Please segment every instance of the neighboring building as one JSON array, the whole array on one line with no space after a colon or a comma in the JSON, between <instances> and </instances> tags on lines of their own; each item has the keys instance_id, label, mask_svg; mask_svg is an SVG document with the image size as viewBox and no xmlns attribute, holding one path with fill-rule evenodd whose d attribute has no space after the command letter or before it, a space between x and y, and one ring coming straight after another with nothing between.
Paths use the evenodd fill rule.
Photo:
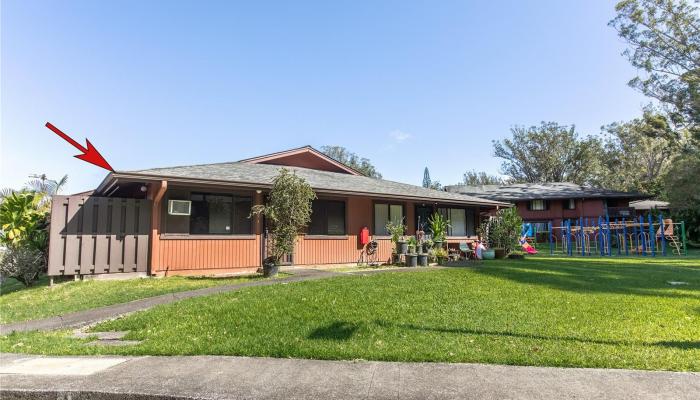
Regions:
<instances>
[{"instance_id":1,"label":"neighboring building","mask_svg":"<svg viewBox=\"0 0 700 400\"><path fill-rule=\"evenodd\" d=\"M385 227L390 219L405 220L408 234L415 232L419 221L424 222L435 210L447 214L451 221L448 243L474 240L481 215L510 204L492 200L424 188L419 186L367 177L308 146L235 162L115 172L109 174L94 192L75 196L57 196L53 202L49 268L49 275L63 275L132 272L187 275L224 274L256 271L266 254L265 223L262 217L249 218L252 205L262 203L281 167L288 168L308 182L317 194L310 225L305 233L301 234L289 261L296 265L356 263L363 248L358 236L366 226L372 238L379 242L379 261L390 260L392 246Z\"/></svg>"},{"instance_id":2,"label":"neighboring building","mask_svg":"<svg viewBox=\"0 0 700 400\"><path fill-rule=\"evenodd\" d=\"M637 200L635 201L631 201L629 204L635 211L637 215L645 215L654 210L663 212L668 213L670 210L670 203L668 202L656 200Z\"/></svg>"},{"instance_id":3,"label":"neighboring building","mask_svg":"<svg viewBox=\"0 0 700 400\"><path fill-rule=\"evenodd\" d=\"M550 221L555 226L560 226L567 219L575 220L582 217L597 220L598 216L614 218L630 218L634 216L634 210L630 205L630 201L648 197L639 193L624 192L595 188L565 182L553 183L470 186L464 185L455 185L446 187L447 192L464 194L485 199L509 202L514 203L524 221L538 224L538 229L544 229Z\"/></svg>"}]
</instances>

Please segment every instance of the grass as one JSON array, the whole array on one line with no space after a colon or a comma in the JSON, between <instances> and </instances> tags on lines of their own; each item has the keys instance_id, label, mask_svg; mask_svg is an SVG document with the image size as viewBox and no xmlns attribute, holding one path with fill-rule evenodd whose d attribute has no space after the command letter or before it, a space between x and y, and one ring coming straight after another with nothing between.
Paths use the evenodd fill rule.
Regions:
<instances>
[{"instance_id":1,"label":"grass","mask_svg":"<svg viewBox=\"0 0 700 400\"><path fill-rule=\"evenodd\" d=\"M51 354L195 355L204 354L284 357L320 359L469 362L524 365L700 371L700 262L698 258L589 258L535 257L524 260L492 260L473 268L456 268L417 272L370 274L253 288L161 306L98 325L93 330L129 330L128 339L142 340L141 344L122 348L86 345L86 341L69 338L67 332L13 334L0 338L0 351ZM672 286L669 281L687 281L687 285Z\"/></svg>"},{"instance_id":2,"label":"grass","mask_svg":"<svg viewBox=\"0 0 700 400\"><path fill-rule=\"evenodd\" d=\"M48 278L44 276L36 283L32 287L26 288L19 282L13 279L9 279L0 285L0 320L2 324L54 316L77 311L120 303L168 293L195 289L217 285L238 283L260 278L255 276L248 276L225 278L180 277L156 278L106 281L102 280L71 281L58 284L53 287L48 287Z\"/></svg>"}]
</instances>

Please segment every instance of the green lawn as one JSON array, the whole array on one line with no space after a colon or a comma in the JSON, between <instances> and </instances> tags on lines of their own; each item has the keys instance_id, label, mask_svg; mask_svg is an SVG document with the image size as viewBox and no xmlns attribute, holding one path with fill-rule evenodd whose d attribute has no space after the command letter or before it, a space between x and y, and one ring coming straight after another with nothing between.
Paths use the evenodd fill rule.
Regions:
<instances>
[{"instance_id":1,"label":"green lawn","mask_svg":"<svg viewBox=\"0 0 700 400\"><path fill-rule=\"evenodd\" d=\"M32 287L26 288L20 283L13 279L9 279L0 286L0 323L14 322L60 315L65 313L132 301L138 299L174 292L189 290L218 285L238 283L258 278L253 276L225 278L175 277L140 279L114 281L92 280L63 282L52 287L48 287L48 278L44 277Z\"/></svg>"},{"instance_id":2,"label":"green lawn","mask_svg":"<svg viewBox=\"0 0 700 400\"><path fill-rule=\"evenodd\" d=\"M477 267L414 272L371 274L253 288L165 305L100 324L94 330L130 330L129 339L143 340L141 344L125 348L89 346L84 341L67 338L67 332L14 334L0 338L1 351L55 354L122 354L183 355L208 354L311 358L318 359L473 362L526 365L682 370L700 371L700 262L698 258L670 259L572 258L536 257L525 260L488 261ZM668 282L687 282L676 287Z\"/></svg>"}]
</instances>

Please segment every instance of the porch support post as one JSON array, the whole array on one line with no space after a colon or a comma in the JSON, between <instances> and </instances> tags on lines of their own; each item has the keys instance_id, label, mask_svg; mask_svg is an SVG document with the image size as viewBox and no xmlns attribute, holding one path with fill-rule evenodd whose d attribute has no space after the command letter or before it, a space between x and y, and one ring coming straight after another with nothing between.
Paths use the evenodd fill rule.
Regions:
<instances>
[{"instance_id":1,"label":"porch support post","mask_svg":"<svg viewBox=\"0 0 700 400\"><path fill-rule=\"evenodd\" d=\"M259 256L260 258L258 267L262 267L265 254L265 238L263 230L263 219L260 214L253 216L253 233L255 234L259 244ZM256 190L253 199L253 205L263 205L264 201L264 197L262 191Z\"/></svg>"},{"instance_id":2,"label":"porch support post","mask_svg":"<svg viewBox=\"0 0 700 400\"><path fill-rule=\"evenodd\" d=\"M161 203L168 186L167 181L162 181L159 183L153 183L148 186L147 198L152 201L151 225L150 240L150 253L149 262L150 270L149 274L154 275L158 273L160 269L160 256L159 247L160 241L161 209L162 211Z\"/></svg>"}]
</instances>

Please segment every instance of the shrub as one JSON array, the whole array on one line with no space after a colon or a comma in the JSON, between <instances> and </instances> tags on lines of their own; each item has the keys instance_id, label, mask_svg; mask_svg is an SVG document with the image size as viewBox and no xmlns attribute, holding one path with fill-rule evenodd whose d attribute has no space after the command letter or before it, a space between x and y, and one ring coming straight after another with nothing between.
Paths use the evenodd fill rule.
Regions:
<instances>
[{"instance_id":1,"label":"shrub","mask_svg":"<svg viewBox=\"0 0 700 400\"><path fill-rule=\"evenodd\" d=\"M15 278L26 286L30 286L34 281L38 279L40 273L44 267L44 254L39 250L26 246L13 246L7 248L4 252L0 261L0 273L5 277Z\"/></svg>"},{"instance_id":2,"label":"shrub","mask_svg":"<svg viewBox=\"0 0 700 400\"><path fill-rule=\"evenodd\" d=\"M433 242L444 242L447 234L447 231L450 226L450 222L444 217L440 213L436 212L429 218L428 222L430 226L432 234L432 238Z\"/></svg>"},{"instance_id":3,"label":"shrub","mask_svg":"<svg viewBox=\"0 0 700 400\"><path fill-rule=\"evenodd\" d=\"M273 263L278 265L281 259L287 254L291 254L299 232L309 224L312 211L312 202L316 196L310 185L302 178L282 167L274 180L267 204L253 206L252 215L264 214L271 227L271 255Z\"/></svg>"},{"instance_id":4,"label":"shrub","mask_svg":"<svg viewBox=\"0 0 700 400\"><path fill-rule=\"evenodd\" d=\"M521 217L519 216L515 207L513 207L499 210L496 216L490 218L486 223L481 225L480 232L483 240L487 242L490 248L503 248L506 254L510 254L518 243L519 237L523 222Z\"/></svg>"}]
</instances>

